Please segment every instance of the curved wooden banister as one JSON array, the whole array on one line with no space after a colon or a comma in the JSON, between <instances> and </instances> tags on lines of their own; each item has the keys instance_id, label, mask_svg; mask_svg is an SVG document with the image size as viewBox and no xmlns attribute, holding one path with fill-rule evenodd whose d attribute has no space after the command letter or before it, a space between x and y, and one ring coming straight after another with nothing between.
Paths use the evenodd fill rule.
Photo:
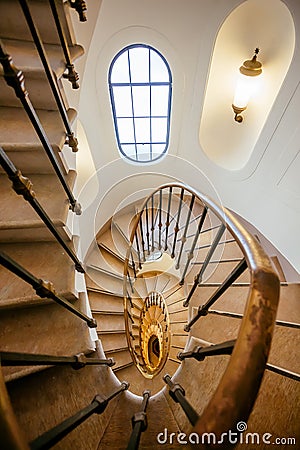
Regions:
<instances>
[{"instance_id":1,"label":"curved wooden banister","mask_svg":"<svg viewBox=\"0 0 300 450\"><path fill-rule=\"evenodd\" d=\"M29 450L29 446L28 446L15 417L6 388L1 365L1 359L0 362L0 425L1 447L4 450Z\"/></svg>"},{"instance_id":2,"label":"curved wooden banister","mask_svg":"<svg viewBox=\"0 0 300 450\"><path fill-rule=\"evenodd\" d=\"M218 436L231 430L236 431L236 426L239 421L247 421L257 396L264 372L270 348L279 298L280 283L277 275L274 271L268 258L257 239L250 234L239 222L233 214L225 208L217 205L208 197L197 192L193 189L177 183L163 185L154 191L144 202L141 210L135 218L130 238L130 244L125 262L124 275L128 270L129 256L135 237L135 232L140 222L144 209L152 196L165 189L176 188L183 189L188 193L193 196L217 216L221 223L223 223L235 239L246 260L250 274L250 286L244 316L242 320L236 343L228 364L217 389L196 424L193 431L197 432L199 436L203 433L214 433ZM125 295L124 305L125 309L125 318L128 305L128 301ZM130 345L130 335L127 329L127 338Z\"/></svg>"}]
</instances>

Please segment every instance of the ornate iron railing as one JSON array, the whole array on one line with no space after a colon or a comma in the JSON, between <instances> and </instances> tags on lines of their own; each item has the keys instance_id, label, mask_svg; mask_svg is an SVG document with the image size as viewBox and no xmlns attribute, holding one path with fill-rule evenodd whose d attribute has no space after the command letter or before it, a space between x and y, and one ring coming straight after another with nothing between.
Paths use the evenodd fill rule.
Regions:
<instances>
[{"instance_id":1,"label":"ornate iron railing","mask_svg":"<svg viewBox=\"0 0 300 450\"><path fill-rule=\"evenodd\" d=\"M228 365L217 389L195 426L195 430L199 433L211 431L219 435L232 427L241 420L247 420L253 406L266 366L274 326L279 295L279 280L258 240L242 227L232 213L216 204L209 198L188 187L175 183L160 187L148 197L134 220L129 243L129 247L123 273L127 274L130 254L134 251L143 265L151 253L158 250L168 253L174 259L178 275L178 286L186 286L186 295L183 304L186 308L195 297L198 287L203 285L213 271L212 266L216 267L216 260L221 260L222 246L236 244L240 250L242 255L234 269L224 276L224 281L216 283L215 291L206 303L198 307L198 312L190 322L185 324L185 330L189 331L193 324L201 317L209 314L210 308L235 282L247 268L250 280L247 303L238 336L231 355ZM125 289L124 300L124 310L128 345L134 362L140 370L141 364L136 354L131 328L132 299ZM194 279L191 288L186 280L197 266L194 262L198 253L203 260L199 271L194 274ZM229 352L228 347L223 345L223 352ZM144 299L140 301L142 307Z\"/></svg>"}]
</instances>

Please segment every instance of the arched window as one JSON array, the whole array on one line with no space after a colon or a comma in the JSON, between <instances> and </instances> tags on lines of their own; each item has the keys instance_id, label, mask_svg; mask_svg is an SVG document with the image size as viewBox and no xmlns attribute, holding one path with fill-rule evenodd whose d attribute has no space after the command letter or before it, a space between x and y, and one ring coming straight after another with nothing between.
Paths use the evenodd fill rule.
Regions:
<instances>
[{"instance_id":1,"label":"arched window","mask_svg":"<svg viewBox=\"0 0 300 450\"><path fill-rule=\"evenodd\" d=\"M135 44L122 49L113 59L109 69L108 81L117 142L121 153L130 160L142 163L153 161L161 157L167 150L169 142L172 89L172 76L167 60L155 49L145 44Z\"/></svg>"}]
</instances>

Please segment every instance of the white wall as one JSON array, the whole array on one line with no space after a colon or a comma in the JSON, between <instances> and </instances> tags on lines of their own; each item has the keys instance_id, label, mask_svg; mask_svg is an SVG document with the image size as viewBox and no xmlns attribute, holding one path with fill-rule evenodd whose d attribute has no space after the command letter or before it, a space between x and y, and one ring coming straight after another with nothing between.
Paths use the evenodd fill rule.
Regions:
<instances>
[{"instance_id":1,"label":"white wall","mask_svg":"<svg viewBox=\"0 0 300 450\"><path fill-rule=\"evenodd\" d=\"M96 176L99 187L98 193L91 189L89 182L85 187L81 197L92 201L83 200L85 210L80 220L83 250L85 254L97 227L106 222L115 207L131 193L161 181L165 182L166 177L174 177L209 195L216 197L226 206L235 211L259 229L287 258L299 271L300 265L300 240L298 231L300 222L300 184L298 180L299 162L300 53L299 49L300 7L298 0L288 0L284 2L290 9L295 24L296 34L295 52L288 72L248 162L242 170L226 170L209 159L199 144L199 129L214 44L218 32L223 22L235 7L242 4L242 0L229 0L217 2L208 2L204 0L191 0L184 2L177 0L154 1L138 0L103 0L97 18L95 30L89 32L92 37L89 47L81 87L79 107L79 117L86 134L96 171L91 174L91 180ZM128 163L120 158L115 139L107 83L107 71L112 58L122 47L134 42L143 42L154 46L167 58L173 73L173 104L169 156L154 165L140 166ZM217 135L219 128L228 126L222 121L215 121L212 129ZM84 28L85 24L74 23L75 30ZM100 200L103 205L100 216L97 212ZM102 200L105 192L110 192L108 200ZM232 120L231 105L227 105L230 111L228 120ZM139 176L152 171L153 175ZM222 149L226 155L226 141ZM267 23L264 32L269 33ZM237 39L243 38L240 34Z\"/></svg>"}]
</instances>

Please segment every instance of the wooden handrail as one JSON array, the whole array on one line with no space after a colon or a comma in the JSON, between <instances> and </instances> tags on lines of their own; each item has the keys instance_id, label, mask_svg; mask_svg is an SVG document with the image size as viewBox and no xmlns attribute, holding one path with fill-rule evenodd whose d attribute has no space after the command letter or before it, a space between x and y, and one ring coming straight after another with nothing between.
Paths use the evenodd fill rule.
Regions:
<instances>
[{"instance_id":1,"label":"wooden handrail","mask_svg":"<svg viewBox=\"0 0 300 450\"><path fill-rule=\"evenodd\" d=\"M1 447L5 450L29 450L29 446L28 446L21 430L18 424L12 408L5 384L1 366L1 358L0 361L0 425Z\"/></svg>"}]
</instances>

